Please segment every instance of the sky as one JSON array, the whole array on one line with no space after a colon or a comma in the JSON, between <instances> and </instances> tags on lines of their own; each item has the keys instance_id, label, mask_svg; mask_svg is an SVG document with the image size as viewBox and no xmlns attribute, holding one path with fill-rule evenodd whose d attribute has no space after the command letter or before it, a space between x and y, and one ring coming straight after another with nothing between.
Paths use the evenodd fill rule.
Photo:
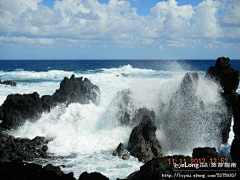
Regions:
<instances>
[{"instance_id":1,"label":"sky","mask_svg":"<svg viewBox=\"0 0 240 180\"><path fill-rule=\"evenodd\" d=\"M0 59L113 59L215 59L221 56L226 56L232 59L240 59L240 0L0 0Z\"/></svg>"}]
</instances>

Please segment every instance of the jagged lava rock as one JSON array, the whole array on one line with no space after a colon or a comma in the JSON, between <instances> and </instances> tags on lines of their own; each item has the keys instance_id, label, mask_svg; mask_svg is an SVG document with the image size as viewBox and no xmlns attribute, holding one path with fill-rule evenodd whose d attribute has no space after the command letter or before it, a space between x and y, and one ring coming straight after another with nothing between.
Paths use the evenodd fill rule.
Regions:
<instances>
[{"instance_id":1,"label":"jagged lava rock","mask_svg":"<svg viewBox=\"0 0 240 180\"><path fill-rule=\"evenodd\" d=\"M64 174L60 169L60 167L49 164L44 167L40 165L32 163L27 164L22 162L23 161L19 159L10 162L0 163L0 170L1 178L3 178L9 180L23 179L32 180L75 180L74 176L73 178L73 173Z\"/></svg>"},{"instance_id":2,"label":"jagged lava rock","mask_svg":"<svg viewBox=\"0 0 240 180\"><path fill-rule=\"evenodd\" d=\"M129 152L127 151L122 143L120 143L116 149L117 150L114 150L112 154L115 156L118 156L123 159L126 160L130 158Z\"/></svg>"},{"instance_id":3,"label":"jagged lava rock","mask_svg":"<svg viewBox=\"0 0 240 180\"><path fill-rule=\"evenodd\" d=\"M215 148L205 147L200 148L200 147L198 148L194 148L193 150L192 157L195 158L203 158L207 161L205 162L210 162L210 158L216 158L218 159L225 158L225 156L221 155L217 152Z\"/></svg>"},{"instance_id":4,"label":"jagged lava rock","mask_svg":"<svg viewBox=\"0 0 240 180\"><path fill-rule=\"evenodd\" d=\"M139 171L134 172L125 178L124 180L156 180L177 179L195 179L197 178L193 176L197 174L201 175L207 179L217 179L220 177L212 178L208 178L207 175L211 173L217 175L215 174L222 170L224 171L229 170L229 168L219 168L207 166L203 167L199 168L201 167L195 168L201 164L193 162L194 160L198 161L200 157L201 158L205 158L206 160L206 164L208 164L210 158L226 158L217 153L215 148L211 148L207 147L205 148L195 148L193 151L193 157L180 155L168 156L167 156L160 158L155 158L141 166ZM182 166L182 167L179 166L185 164L185 162L187 167ZM173 165L173 161L174 159L174 163L178 166ZM191 167L187 165L189 165L189 164L194 166ZM237 173L237 176L239 176L239 173ZM184 175L188 177L184 178Z\"/></svg>"},{"instance_id":5,"label":"jagged lava rock","mask_svg":"<svg viewBox=\"0 0 240 180\"><path fill-rule=\"evenodd\" d=\"M234 139L232 143L231 150L231 155L234 162L240 162L240 95L236 93L232 93L231 98L231 102L234 118L233 132L235 133Z\"/></svg>"},{"instance_id":6,"label":"jagged lava rock","mask_svg":"<svg viewBox=\"0 0 240 180\"><path fill-rule=\"evenodd\" d=\"M12 136L4 134L0 131L0 159L4 159L13 160L20 158L23 160L30 161L34 160L36 158L46 158L47 156L47 152L46 154L47 149L48 149L46 144L50 141L43 137L35 137L35 138L31 140L29 139L25 139L15 138Z\"/></svg>"},{"instance_id":7,"label":"jagged lava rock","mask_svg":"<svg viewBox=\"0 0 240 180\"><path fill-rule=\"evenodd\" d=\"M196 127L201 126L202 122L199 115L202 110L204 105L202 101L198 100L196 93L199 80L198 72L190 72L185 74L182 80L180 85L175 93L170 97L170 101L169 106L164 107L161 111L165 112L162 118L162 126L164 130L166 137L168 145L172 150L179 151L187 151L191 150L194 145L194 139L192 135L195 131Z\"/></svg>"},{"instance_id":8,"label":"jagged lava rock","mask_svg":"<svg viewBox=\"0 0 240 180\"><path fill-rule=\"evenodd\" d=\"M24 94L22 95L18 94L14 94L8 95L6 100L4 102L0 110L1 111L0 115L0 119L3 120L1 126L7 128L7 129L14 128L15 128L21 125L26 121L23 120L30 119L28 120L38 118L43 111L41 100L38 93L36 92L35 92L31 94Z\"/></svg>"},{"instance_id":9,"label":"jagged lava rock","mask_svg":"<svg viewBox=\"0 0 240 180\"><path fill-rule=\"evenodd\" d=\"M96 172L90 173L84 172L80 175L79 180L108 180L110 179L100 173Z\"/></svg>"},{"instance_id":10,"label":"jagged lava rock","mask_svg":"<svg viewBox=\"0 0 240 180\"><path fill-rule=\"evenodd\" d=\"M182 97L190 98L194 97L197 90L198 80L199 82L199 77L197 72L193 72L189 73L186 73L182 81L181 85L180 92L182 95Z\"/></svg>"},{"instance_id":11,"label":"jagged lava rock","mask_svg":"<svg viewBox=\"0 0 240 180\"><path fill-rule=\"evenodd\" d=\"M149 161L142 166L141 166L139 171L134 172L124 179L125 180L157 180L174 179L173 176L171 178L167 177L163 177L162 174L166 174L173 175L174 173L174 169L172 163L170 166L169 163L169 159L172 161L174 158L174 162L179 163L180 161L180 159L186 159L187 162L190 162L191 157L187 156L177 155L175 156L168 156L160 158L156 158ZM192 174L191 171L190 174Z\"/></svg>"},{"instance_id":12,"label":"jagged lava rock","mask_svg":"<svg viewBox=\"0 0 240 180\"><path fill-rule=\"evenodd\" d=\"M136 122L134 122L133 123L132 118L135 112L135 109L133 100L132 95L133 94L131 90L129 89L124 89L126 90L119 91L116 96L117 97L114 97L110 105L111 109L116 115L117 116L113 118L115 118L118 120L121 125L125 126L132 126L136 125Z\"/></svg>"},{"instance_id":13,"label":"jagged lava rock","mask_svg":"<svg viewBox=\"0 0 240 180\"><path fill-rule=\"evenodd\" d=\"M228 138L229 136L230 128L231 124L232 114L233 113L236 124L238 120L237 114L239 114L240 109L240 105L237 105L238 100L236 100L236 91L239 85L239 71L231 67L229 58L221 57L219 57L216 62L215 66L214 67L210 67L206 74L206 78L211 78L218 82L222 87L224 91L223 96L225 98L229 113L229 117L224 120L223 121L221 125L222 133L223 143L227 143Z\"/></svg>"},{"instance_id":14,"label":"jagged lava rock","mask_svg":"<svg viewBox=\"0 0 240 180\"><path fill-rule=\"evenodd\" d=\"M229 116L230 116L224 123L223 121L223 126L227 129L223 132L228 135L230 131L231 118L232 114L234 118L234 123L233 130L235 134L234 141L233 139L231 150L231 155L234 161L237 162L240 160L240 154L239 156L240 148L239 149L240 141L240 97L238 93L236 93L236 91L239 85L239 71L231 67L229 58L222 57L218 58L215 66L214 67L210 67L205 76L213 79L220 83L220 84L223 88L224 91L223 96L226 100L226 103L229 109Z\"/></svg>"},{"instance_id":15,"label":"jagged lava rock","mask_svg":"<svg viewBox=\"0 0 240 180\"><path fill-rule=\"evenodd\" d=\"M240 137L239 135L235 135L234 139L232 143L231 150L231 156L234 162L240 162Z\"/></svg>"},{"instance_id":16,"label":"jagged lava rock","mask_svg":"<svg viewBox=\"0 0 240 180\"><path fill-rule=\"evenodd\" d=\"M90 103L90 101L97 105L99 104L100 100L100 91L98 87L98 86L92 84L90 80L86 78L81 77L79 78L75 78L75 76L73 74L70 78L70 79L66 77L64 79L61 83L60 85L60 89L55 92L52 97L54 100L55 101L61 103L76 103L86 104Z\"/></svg>"},{"instance_id":17,"label":"jagged lava rock","mask_svg":"<svg viewBox=\"0 0 240 180\"><path fill-rule=\"evenodd\" d=\"M216 64L214 67L210 67L206 74L206 76L214 79L220 83L224 90L225 95L226 94L231 92L232 91L236 91L238 87L239 83L239 71L238 71L231 67L230 63L230 59L228 58L223 57L219 57L216 62Z\"/></svg>"},{"instance_id":18,"label":"jagged lava rock","mask_svg":"<svg viewBox=\"0 0 240 180\"><path fill-rule=\"evenodd\" d=\"M100 101L100 91L98 86L92 84L87 78L83 79L84 77L76 78L73 74L69 80L66 76L60 85L60 89L56 90L56 91L52 96L46 95L41 98L37 92L30 94L24 94L22 95L18 94L14 94L8 95L2 106L0 106L0 120L3 120L1 127L7 129L16 128L21 125L27 120L33 121L39 118L42 112L49 111L53 107L61 103L67 103L65 104L73 103L77 103L86 104L92 102L98 105Z\"/></svg>"},{"instance_id":19,"label":"jagged lava rock","mask_svg":"<svg viewBox=\"0 0 240 180\"><path fill-rule=\"evenodd\" d=\"M140 161L146 162L154 158L161 157L163 156L160 144L156 137L155 133L157 128L156 129L155 122L155 115L154 111L150 111L145 108L141 108L143 109L139 109L138 113L137 113L135 118L139 118L140 122L141 121L139 125L138 125L132 130L128 144L128 151L129 149L131 155L136 156L139 160Z\"/></svg>"},{"instance_id":20,"label":"jagged lava rock","mask_svg":"<svg viewBox=\"0 0 240 180\"><path fill-rule=\"evenodd\" d=\"M17 84L16 82L7 80L8 81L4 81L2 82L0 78L0 84L3 84L13 86L15 87Z\"/></svg>"}]
</instances>

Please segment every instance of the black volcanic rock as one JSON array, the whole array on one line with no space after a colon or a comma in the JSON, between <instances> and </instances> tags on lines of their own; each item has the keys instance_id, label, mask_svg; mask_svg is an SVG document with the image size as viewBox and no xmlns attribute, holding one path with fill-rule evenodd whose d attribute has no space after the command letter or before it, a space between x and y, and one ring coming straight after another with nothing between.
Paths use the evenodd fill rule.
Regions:
<instances>
[{"instance_id":1,"label":"black volcanic rock","mask_svg":"<svg viewBox=\"0 0 240 180\"><path fill-rule=\"evenodd\" d=\"M193 98L194 97L197 90L197 88L199 77L197 72L193 72L189 73L186 73L182 81L181 85L180 92L182 95L182 97L191 98Z\"/></svg>"},{"instance_id":2,"label":"black volcanic rock","mask_svg":"<svg viewBox=\"0 0 240 180\"><path fill-rule=\"evenodd\" d=\"M15 138L12 136L4 134L0 131L0 159L4 159L13 160L20 158L23 160L30 161L34 160L36 158L46 158L47 156L47 152L46 154L48 140L43 137L35 137L35 138L31 140L29 139L25 139Z\"/></svg>"},{"instance_id":3,"label":"black volcanic rock","mask_svg":"<svg viewBox=\"0 0 240 180\"><path fill-rule=\"evenodd\" d=\"M211 148L205 147L207 148L198 148L194 149L193 153L193 157L180 155L167 156L160 158L153 159L141 166L139 171L134 172L125 178L124 180L155 180L178 179L219 179L219 177L216 177L216 172L217 173L223 172L230 169L227 167L217 167L211 167L210 162L211 164L210 158L216 158L219 163L223 157L225 162L225 157L217 153L215 148ZM236 169L237 178L239 176L239 171L236 167L231 169L234 173ZM200 165L204 160L201 158L205 158L205 166ZM215 176L211 177L208 177L210 174ZM237 179L236 177L231 179ZM174 162L176 164L173 164L173 160ZM198 178L195 176L198 175Z\"/></svg>"},{"instance_id":4,"label":"black volcanic rock","mask_svg":"<svg viewBox=\"0 0 240 180\"><path fill-rule=\"evenodd\" d=\"M122 143L120 143L116 149L117 150L114 150L112 154L115 156L118 156L123 159L126 160L130 158L130 155L128 151L127 151Z\"/></svg>"},{"instance_id":5,"label":"black volcanic rock","mask_svg":"<svg viewBox=\"0 0 240 180\"><path fill-rule=\"evenodd\" d=\"M0 120L3 120L1 127L7 129L16 128L21 125L27 120L33 121L37 119L41 116L42 112L46 112L50 111L50 109L58 104L63 103L69 104L70 103L79 103L86 104L92 102L98 105L100 100L100 91L98 87L90 82L87 78L83 79L82 77L76 79L73 74L70 79L65 77L63 81L62 81L60 85L60 89L55 92L52 96L46 95L41 98L37 92L30 94L24 94L22 95L18 94L14 94L8 95L6 99L0 108Z\"/></svg>"},{"instance_id":6,"label":"black volcanic rock","mask_svg":"<svg viewBox=\"0 0 240 180\"><path fill-rule=\"evenodd\" d=\"M155 133L157 128L156 129L155 122L155 113L152 111L147 110L146 108L141 108L143 109L139 109L138 113L133 117L139 119L140 123L139 125L138 125L132 130L128 144L128 151L129 149L131 155L136 156L139 160L140 161L146 162L154 158L161 157L163 156L160 144L156 137Z\"/></svg>"},{"instance_id":7,"label":"black volcanic rock","mask_svg":"<svg viewBox=\"0 0 240 180\"><path fill-rule=\"evenodd\" d=\"M91 81L86 78L81 77L79 78L75 78L75 77L73 74L70 78L70 79L66 77L64 79L60 84L60 89L55 92L52 96L53 100L59 103L76 103L86 104L90 103L90 101L97 105L100 103L100 92L99 88L95 85L92 84Z\"/></svg>"},{"instance_id":8,"label":"black volcanic rock","mask_svg":"<svg viewBox=\"0 0 240 180\"><path fill-rule=\"evenodd\" d=\"M193 150L192 157L195 158L199 159L200 157L200 159L203 158L207 161L205 162L210 162L210 158L216 158L218 159L225 158L224 156L219 154L216 150L215 148L205 147L201 148L194 148Z\"/></svg>"},{"instance_id":9,"label":"black volcanic rock","mask_svg":"<svg viewBox=\"0 0 240 180\"><path fill-rule=\"evenodd\" d=\"M90 173L84 172L80 175L79 180L108 180L110 179L100 173L96 172Z\"/></svg>"},{"instance_id":10,"label":"black volcanic rock","mask_svg":"<svg viewBox=\"0 0 240 180\"><path fill-rule=\"evenodd\" d=\"M9 128L15 128L18 126L23 124L25 119L31 119L39 117L40 113L44 111L42 105L41 100L38 93L34 92L33 94L24 94L22 95L18 94L12 95L8 95L2 106L2 110L1 117L0 117L3 121L2 123L2 127Z\"/></svg>"},{"instance_id":11,"label":"black volcanic rock","mask_svg":"<svg viewBox=\"0 0 240 180\"><path fill-rule=\"evenodd\" d=\"M73 173L64 174L60 169L58 166L54 166L50 164L49 164L44 167L40 165L32 163L27 164L22 162L20 159L9 162L0 163L0 171L1 179L11 180L15 180L19 179L23 180L75 180L74 176L73 178Z\"/></svg>"},{"instance_id":12,"label":"black volcanic rock","mask_svg":"<svg viewBox=\"0 0 240 180\"><path fill-rule=\"evenodd\" d=\"M206 74L206 77L209 77L214 79L218 82L220 83L224 90L224 93L227 94L233 91L234 93L237 89L239 84L239 71L238 71L231 67L229 58L221 57L217 59L216 64L214 67L210 67Z\"/></svg>"},{"instance_id":13,"label":"black volcanic rock","mask_svg":"<svg viewBox=\"0 0 240 180\"><path fill-rule=\"evenodd\" d=\"M231 150L231 155L234 162L236 162L240 161L240 137L239 135L235 135L234 139L232 143Z\"/></svg>"},{"instance_id":14,"label":"black volcanic rock","mask_svg":"<svg viewBox=\"0 0 240 180\"><path fill-rule=\"evenodd\" d=\"M190 162L191 157L187 156L188 157L180 155L178 156L170 156L159 158L153 159L142 166L141 166L139 171L137 171L131 174L126 178L123 180L156 180L175 179L180 179L178 178L174 178L174 169L172 163L173 158L175 163L180 163L180 159L186 159L186 162ZM169 166L169 160L170 158L171 163ZM190 172L188 172L186 173L190 174L194 174ZM167 175L169 176L164 176Z\"/></svg>"},{"instance_id":15,"label":"black volcanic rock","mask_svg":"<svg viewBox=\"0 0 240 180\"><path fill-rule=\"evenodd\" d=\"M227 96L227 100L231 107L234 118L233 133L234 131L235 135L239 135L240 137L240 95L237 93L231 93L231 95Z\"/></svg>"},{"instance_id":16,"label":"black volcanic rock","mask_svg":"<svg viewBox=\"0 0 240 180\"><path fill-rule=\"evenodd\" d=\"M196 114L204 108L204 104L197 99L196 94L199 78L198 73L194 72L190 72L185 74L182 80L180 85L175 93L170 97L170 101L169 106L164 107L161 111L164 111L162 118L162 124L167 140L168 146L173 150L183 151L183 150L187 151L190 150L189 147L192 148L192 143L194 143L192 133L195 132L196 127L200 126L202 117L201 117Z\"/></svg>"},{"instance_id":17,"label":"black volcanic rock","mask_svg":"<svg viewBox=\"0 0 240 180\"><path fill-rule=\"evenodd\" d=\"M222 87L224 91L222 96L226 99L226 103L228 107L229 111L229 115L230 117L224 121L222 126L225 127L225 131L223 128L223 133L227 134L228 136L230 129L230 122L232 114L234 118L234 123L233 130L235 134L234 141L233 139L231 150L231 155L234 161L237 162L240 160L239 152L240 152L239 146L240 144L239 136L240 138L240 95L236 93L236 91L239 85L239 71L231 67L229 58L222 57L218 58L215 66L214 67L210 67L206 74L206 77L211 78L217 81Z\"/></svg>"},{"instance_id":18,"label":"black volcanic rock","mask_svg":"<svg viewBox=\"0 0 240 180\"><path fill-rule=\"evenodd\" d=\"M0 84L3 84L12 86L16 86L18 84L16 82L7 80L8 81L4 81L2 82L0 78Z\"/></svg>"},{"instance_id":19,"label":"black volcanic rock","mask_svg":"<svg viewBox=\"0 0 240 180\"><path fill-rule=\"evenodd\" d=\"M129 89L124 89L126 90L119 91L112 101L110 106L111 108L110 110L114 113L116 117L113 118L115 118L119 121L121 125L128 126L128 125L132 126L137 125L137 122L134 122L132 118L135 112L134 102L133 101L132 94L133 94L131 90Z\"/></svg>"}]
</instances>

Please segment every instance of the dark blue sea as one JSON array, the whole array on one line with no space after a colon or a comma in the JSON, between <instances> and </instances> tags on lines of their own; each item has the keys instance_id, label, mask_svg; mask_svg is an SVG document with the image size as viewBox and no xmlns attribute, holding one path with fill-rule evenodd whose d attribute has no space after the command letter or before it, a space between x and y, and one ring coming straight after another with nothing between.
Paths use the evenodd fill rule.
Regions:
<instances>
[{"instance_id":1,"label":"dark blue sea","mask_svg":"<svg viewBox=\"0 0 240 180\"><path fill-rule=\"evenodd\" d=\"M173 63L177 63L181 65L185 70L194 71L207 71L209 67L215 65L216 60L0 60L0 70L5 71L14 71L18 70L31 71L37 71L35 72L53 70L76 71L99 70L103 68L118 68L126 65L130 65L134 68L145 69L160 70L172 70L168 68ZM240 60L231 60L231 65L236 69L240 69ZM177 69L172 69L173 71Z\"/></svg>"}]
</instances>

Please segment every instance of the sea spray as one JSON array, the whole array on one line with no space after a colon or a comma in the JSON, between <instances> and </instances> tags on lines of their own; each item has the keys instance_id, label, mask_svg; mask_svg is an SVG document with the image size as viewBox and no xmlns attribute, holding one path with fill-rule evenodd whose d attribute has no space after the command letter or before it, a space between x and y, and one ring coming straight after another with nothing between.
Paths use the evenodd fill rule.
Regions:
<instances>
[{"instance_id":1,"label":"sea spray","mask_svg":"<svg viewBox=\"0 0 240 180\"><path fill-rule=\"evenodd\" d=\"M224 99L220 96L221 89L218 85L211 81L207 80L200 76L198 80L194 80L189 84L184 84L184 79L186 76L178 83L178 87L176 88L174 93L172 92L169 93L165 91L159 94L161 98L162 93L169 98L163 98L162 102L160 99L160 112L158 117L159 121L159 127L165 134L166 139L163 143L162 147L165 154L172 153L190 154L193 148L198 147L202 147L207 146L214 147L218 148L221 143L221 136L220 123L227 118L227 108ZM193 83L193 87L189 89L188 88L184 90L185 86L192 86L191 83ZM168 86L167 82L164 86Z\"/></svg>"},{"instance_id":2,"label":"sea spray","mask_svg":"<svg viewBox=\"0 0 240 180\"><path fill-rule=\"evenodd\" d=\"M129 111L134 112L136 109L144 107L155 111L157 119L157 138L159 139L165 155L173 153L191 155L192 149L201 146L219 146L219 138L220 133L218 129L219 120L218 115L225 111L224 102L219 93L222 90L216 84L203 78L201 73L198 81L195 94L198 106L189 109L185 109L179 121L178 120L180 109L170 109L171 99L179 92L179 88L186 72L182 69L178 71L160 71L134 68L129 65L120 68L104 69L100 72L83 74L79 72L75 76L84 76L91 80L92 83L98 85L101 91L101 102L98 108L93 104L81 105L83 104L71 104L66 107L65 105L56 107L49 113L44 113L40 119L35 123L28 122L16 131L11 133L16 136L32 138L36 136L43 136L53 138L53 141L49 143L49 152L53 153L57 156L65 156L64 160L48 160L58 166L65 162L66 168L62 169L66 172L73 171L76 177L83 171L87 171L91 172L96 171L103 173L111 179L122 178L134 171L138 170L142 164L132 157L130 161L125 161L112 156L111 153L117 146L121 142L127 145L130 133L133 127L119 124L119 110L118 101L113 102L118 93L128 89L132 92L129 96L132 100L132 105L127 107ZM187 117L190 128L186 129L184 125L180 130L183 117ZM49 92L53 91L57 88L49 86L47 87ZM204 110L199 111L198 107L204 103ZM177 134L167 132L167 131L177 129ZM175 120L167 118L169 113ZM176 107L182 103L176 101ZM176 141L175 136L177 135L180 140ZM173 147L168 141L172 140Z\"/></svg>"}]
</instances>

